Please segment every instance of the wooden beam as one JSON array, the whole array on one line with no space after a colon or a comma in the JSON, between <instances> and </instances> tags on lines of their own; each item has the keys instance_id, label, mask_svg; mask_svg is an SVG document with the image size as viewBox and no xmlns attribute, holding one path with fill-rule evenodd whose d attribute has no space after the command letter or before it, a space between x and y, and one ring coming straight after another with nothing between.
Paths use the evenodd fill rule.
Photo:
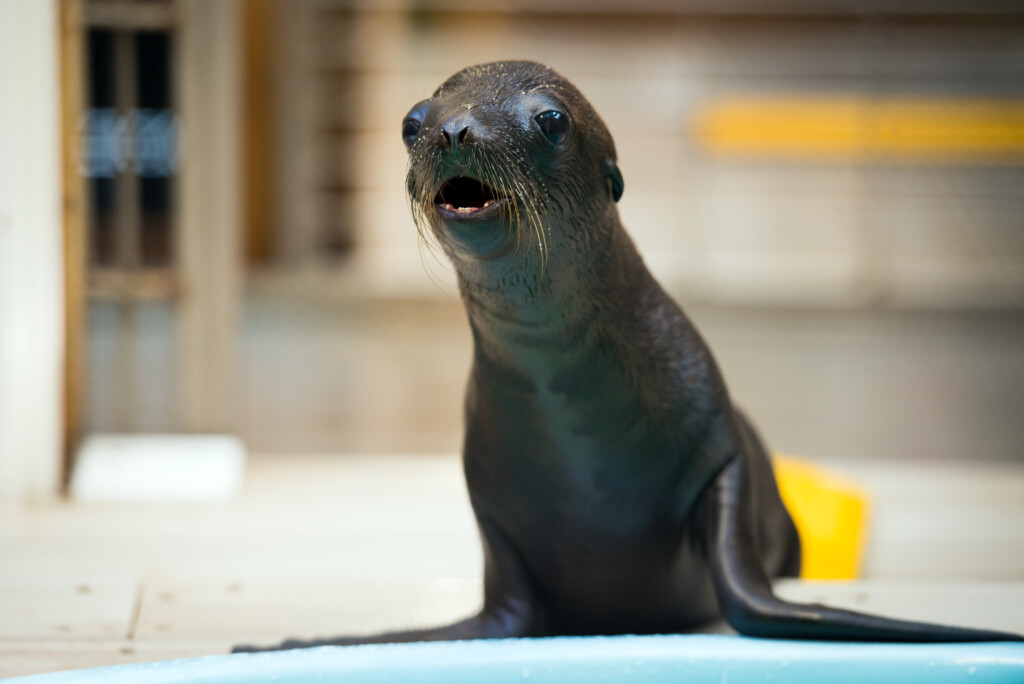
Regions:
<instances>
[{"instance_id":1,"label":"wooden beam","mask_svg":"<svg viewBox=\"0 0 1024 684\"><path fill-rule=\"evenodd\" d=\"M64 358L64 451L61 472L62 487L67 485L73 463L72 459L84 428L86 320L86 295L85 291L87 242L86 205L85 183L80 171L81 158L79 126L84 112L84 97L85 65L83 39L84 26L82 0L60 0L60 118L63 227L64 247L64 311L65 325Z\"/></svg>"},{"instance_id":2,"label":"wooden beam","mask_svg":"<svg viewBox=\"0 0 1024 684\"><path fill-rule=\"evenodd\" d=\"M118 268L92 267L89 271L87 281L87 290L89 298L97 300L111 300L127 304L145 301L158 301L173 300L179 296L181 290L178 273L172 268L156 268L136 269L129 271Z\"/></svg>"},{"instance_id":3,"label":"wooden beam","mask_svg":"<svg viewBox=\"0 0 1024 684\"><path fill-rule=\"evenodd\" d=\"M242 5L243 17L243 99L244 125L243 172L244 220L246 256L250 264L265 264L273 257L272 219L275 214L275 120L274 80L278 5L275 0L249 0Z\"/></svg>"},{"instance_id":4,"label":"wooden beam","mask_svg":"<svg viewBox=\"0 0 1024 684\"><path fill-rule=\"evenodd\" d=\"M85 6L84 20L89 27L131 31L144 30L168 30L173 28L177 22L176 3L168 1L156 2L137 2L133 0L89 0Z\"/></svg>"}]
</instances>

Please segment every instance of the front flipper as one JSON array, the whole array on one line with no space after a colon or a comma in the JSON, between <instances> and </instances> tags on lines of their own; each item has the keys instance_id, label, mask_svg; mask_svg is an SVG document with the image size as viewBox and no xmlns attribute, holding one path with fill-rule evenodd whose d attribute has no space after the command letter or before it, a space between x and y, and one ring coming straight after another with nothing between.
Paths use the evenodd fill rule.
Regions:
<instances>
[{"instance_id":1,"label":"front flipper","mask_svg":"<svg viewBox=\"0 0 1024 684\"><path fill-rule=\"evenodd\" d=\"M288 639L277 645L266 647L243 645L235 646L231 653L256 652L287 650L326 646L340 646L364 644L459 640L508 637L516 636L514 625L505 623L495 616L482 612L476 615L450 625L434 628L393 632L367 636L342 637L306 640Z\"/></svg>"},{"instance_id":2,"label":"front flipper","mask_svg":"<svg viewBox=\"0 0 1024 684\"><path fill-rule=\"evenodd\" d=\"M756 531L752 476L746 457L739 455L721 472L707 492L707 550L714 588L724 617L734 629L746 636L799 639L862 641L925 642L1023 641L1024 637L1011 633L963 628L884 618L816 604L798 604L785 601L773 595L770 580L758 552L759 544Z\"/></svg>"},{"instance_id":3,"label":"front flipper","mask_svg":"<svg viewBox=\"0 0 1024 684\"><path fill-rule=\"evenodd\" d=\"M364 644L506 638L542 635L542 613L535 600L528 574L516 550L499 528L486 520L478 518L484 554L484 605L480 613L450 625L434 628L392 632L367 636L340 637L308 640L288 639L275 646L265 647L242 645L233 648L232 653L286 650L332 645L339 646Z\"/></svg>"}]
</instances>

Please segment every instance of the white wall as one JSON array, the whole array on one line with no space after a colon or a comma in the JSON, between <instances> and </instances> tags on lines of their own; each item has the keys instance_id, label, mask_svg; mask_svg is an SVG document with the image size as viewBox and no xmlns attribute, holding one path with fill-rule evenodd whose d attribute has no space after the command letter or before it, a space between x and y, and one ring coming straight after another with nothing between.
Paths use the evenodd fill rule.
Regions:
<instances>
[{"instance_id":1,"label":"white wall","mask_svg":"<svg viewBox=\"0 0 1024 684\"><path fill-rule=\"evenodd\" d=\"M49 496L57 492L61 444L63 319L61 215L60 210L57 44L57 9L55 0L0 0L0 497L28 498Z\"/></svg>"}]
</instances>

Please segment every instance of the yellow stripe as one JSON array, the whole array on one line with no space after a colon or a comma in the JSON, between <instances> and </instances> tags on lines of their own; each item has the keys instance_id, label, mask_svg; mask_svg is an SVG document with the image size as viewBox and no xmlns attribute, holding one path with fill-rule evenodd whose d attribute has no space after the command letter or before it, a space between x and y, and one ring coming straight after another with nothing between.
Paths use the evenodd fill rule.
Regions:
<instances>
[{"instance_id":1,"label":"yellow stripe","mask_svg":"<svg viewBox=\"0 0 1024 684\"><path fill-rule=\"evenodd\" d=\"M833 161L885 160L934 163L1024 163L1024 100L978 100L927 98L897 98L875 99L859 96L844 96L831 98L746 98L726 99L711 103L698 110L694 120L694 135L699 144L712 154Z\"/></svg>"}]
</instances>

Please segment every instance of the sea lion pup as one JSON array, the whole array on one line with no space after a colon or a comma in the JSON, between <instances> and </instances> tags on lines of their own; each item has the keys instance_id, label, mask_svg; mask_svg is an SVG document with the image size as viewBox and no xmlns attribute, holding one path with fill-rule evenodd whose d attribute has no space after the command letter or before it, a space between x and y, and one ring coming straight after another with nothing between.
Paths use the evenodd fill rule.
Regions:
<instances>
[{"instance_id":1,"label":"sea lion pup","mask_svg":"<svg viewBox=\"0 0 1024 684\"><path fill-rule=\"evenodd\" d=\"M615 203L624 192L613 141L601 118L571 83L548 67L529 62L497 62L463 69L407 114L401 131L410 157L407 185L414 216L423 235L439 244L454 266L473 336L474 356L465 399L464 471L484 550L484 602L480 613L450 626L372 636L284 642L278 648L378 642L570 635L667 633L692 629L721 615L741 634L764 637L917 642L1019 640L1018 635L886 619L818 605L799 605L779 599L772 593L771 578L798 575L801 554L796 530L780 499L767 454L754 430L732 403L710 351L680 309L652 278L620 222Z\"/></svg>"}]
</instances>

